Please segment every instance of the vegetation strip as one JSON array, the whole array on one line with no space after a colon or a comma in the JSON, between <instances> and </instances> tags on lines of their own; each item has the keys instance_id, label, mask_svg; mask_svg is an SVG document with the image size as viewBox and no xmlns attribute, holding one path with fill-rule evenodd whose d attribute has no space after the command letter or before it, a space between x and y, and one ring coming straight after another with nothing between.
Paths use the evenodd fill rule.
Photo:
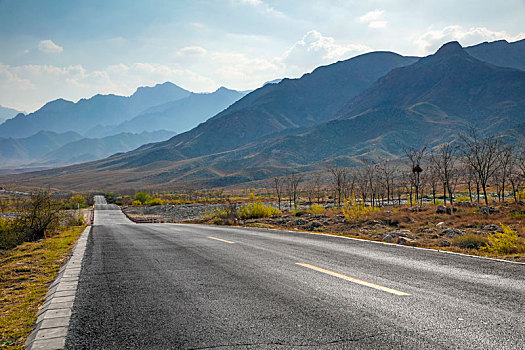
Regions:
<instances>
[{"instance_id":1,"label":"vegetation strip","mask_svg":"<svg viewBox=\"0 0 525 350\"><path fill-rule=\"evenodd\" d=\"M60 268L67 260L75 243L85 227L75 227L61 231L57 234L37 242L30 242L24 243L15 248L0 253L0 348L23 349L24 344L36 321L38 308L44 303L45 296L49 286L55 278Z\"/></svg>"},{"instance_id":2,"label":"vegetation strip","mask_svg":"<svg viewBox=\"0 0 525 350\"><path fill-rule=\"evenodd\" d=\"M70 259L60 270L57 277L51 285L47 294L45 303L40 309L34 330L29 337L26 343L26 349L56 349L65 347L65 340L75 296L82 262L91 226L88 226L83 232L76 245Z\"/></svg>"}]
</instances>

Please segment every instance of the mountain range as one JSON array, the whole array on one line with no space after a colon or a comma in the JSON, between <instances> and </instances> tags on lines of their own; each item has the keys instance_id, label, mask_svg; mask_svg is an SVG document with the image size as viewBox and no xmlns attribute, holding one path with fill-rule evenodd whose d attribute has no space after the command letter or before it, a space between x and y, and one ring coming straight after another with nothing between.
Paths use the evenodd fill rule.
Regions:
<instances>
[{"instance_id":1,"label":"mountain range","mask_svg":"<svg viewBox=\"0 0 525 350\"><path fill-rule=\"evenodd\" d=\"M60 185L77 189L184 186L221 186L258 180L292 171L305 171L336 163L347 165L357 164L365 158L375 160L381 157L399 158L404 146L418 147L424 145L432 147L454 139L462 130L474 124L488 134L504 134L517 140L523 140L525 113L525 72L515 65L523 54L523 40L516 43L499 42L482 44L463 49L457 42L446 43L435 54L422 58L401 56L390 52L373 52L317 69L299 79L284 79L277 84L268 84L250 93L226 109L195 128L165 141L143 146L131 152L114 155L104 160L18 176L23 183Z\"/></svg>"},{"instance_id":2,"label":"mountain range","mask_svg":"<svg viewBox=\"0 0 525 350\"><path fill-rule=\"evenodd\" d=\"M63 133L58 133L50 131L41 131L29 137L23 138L0 138L0 158L3 168L9 167L14 168L53 167L100 159L116 153L130 151L146 143L162 141L171 137L175 134L169 131L161 130L160 131L136 133L122 133L101 138L86 138L75 132L71 131Z\"/></svg>"},{"instance_id":3,"label":"mountain range","mask_svg":"<svg viewBox=\"0 0 525 350\"><path fill-rule=\"evenodd\" d=\"M3 107L5 106L0 106L0 124L4 122L4 121L13 117L20 113L22 113L21 112L11 108Z\"/></svg>"},{"instance_id":4,"label":"mountain range","mask_svg":"<svg viewBox=\"0 0 525 350\"><path fill-rule=\"evenodd\" d=\"M97 127L89 131L88 134L93 135L104 135L125 132L139 133L145 131L166 130L178 133L185 132L202 123L212 116L220 112L244 96L244 93L222 87L211 93L191 93L185 97L161 104L147 109L136 116L117 125L110 125L103 128Z\"/></svg>"}]
</instances>

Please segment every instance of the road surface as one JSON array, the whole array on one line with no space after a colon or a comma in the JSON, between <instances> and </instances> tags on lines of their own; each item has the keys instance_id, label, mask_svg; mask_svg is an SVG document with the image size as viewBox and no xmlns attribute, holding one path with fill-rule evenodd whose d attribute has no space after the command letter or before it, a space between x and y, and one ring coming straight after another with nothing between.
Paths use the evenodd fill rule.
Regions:
<instances>
[{"instance_id":1,"label":"road surface","mask_svg":"<svg viewBox=\"0 0 525 350\"><path fill-rule=\"evenodd\" d=\"M325 349L525 349L525 265L370 242L320 235L282 231L175 224L135 224L128 221L118 208L98 199L93 230L88 242L66 341L68 349Z\"/></svg>"}]
</instances>

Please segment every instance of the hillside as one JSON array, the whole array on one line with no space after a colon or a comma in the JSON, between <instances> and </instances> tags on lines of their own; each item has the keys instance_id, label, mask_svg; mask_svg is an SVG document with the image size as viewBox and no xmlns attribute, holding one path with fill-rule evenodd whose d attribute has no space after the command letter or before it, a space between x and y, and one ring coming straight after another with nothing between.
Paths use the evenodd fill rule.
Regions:
<instances>
[{"instance_id":1,"label":"hillside","mask_svg":"<svg viewBox=\"0 0 525 350\"><path fill-rule=\"evenodd\" d=\"M287 129L314 125L330 120L349 98L357 95L369 86L378 78L395 68L415 62L416 58L402 56L389 52L373 52L327 66L320 67L298 79L284 79L277 84L267 84L247 95L222 112L195 128L174 138L165 144L159 145L167 154L161 155L162 159L169 160L188 158L234 149L268 135ZM145 164L145 160L140 163Z\"/></svg>"},{"instance_id":2,"label":"hillside","mask_svg":"<svg viewBox=\"0 0 525 350\"><path fill-rule=\"evenodd\" d=\"M35 165L65 165L96 160L104 158L116 153L130 151L142 145L150 143L162 141L174 136L174 132L163 130L160 130L152 132L132 133L122 133L101 138L84 138L70 142L57 149L42 156L42 159L37 161Z\"/></svg>"},{"instance_id":3,"label":"hillside","mask_svg":"<svg viewBox=\"0 0 525 350\"><path fill-rule=\"evenodd\" d=\"M479 60L498 66L525 70L525 39L510 43L505 40L501 40L493 42L485 42L480 44L465 48L465 51L470 55Z\"/></svg>"},{"instance_id":4,"label":"hillside","mask_svg":"<svg viewBox=\"0 0 525 350\"><path fill-rule=\"evenodd\" d=\"M83 134L88 130L98 125L118 124L135 116L139 113L151 107L188 96L190 92L171 83L167 82L153 87L141 87L130 97L111 95L96 95L88 99L82 99L75 103L61 99L56 100L48 103L38 110L27 115L19 114L15 117L6 121L0 125L0 137L11 137L15 138L28 137L42 130L60 132L74 131Z\"/></svg>"},{"instance_id":5,"label":"hillside","mask_svg":"<svg viewBox=\"0 0 525 350\"><path fill-rule=\"evenodd\" d=\"M46 154L68 143L69 142L78 140L83 137L79 134L74 132L58 133L47 131L41 131L29 137L16 139L12 138L0 138L0 161L4 166L8 164L22 164L29 161L43 157Z\"/></svg>"}]
</instances>

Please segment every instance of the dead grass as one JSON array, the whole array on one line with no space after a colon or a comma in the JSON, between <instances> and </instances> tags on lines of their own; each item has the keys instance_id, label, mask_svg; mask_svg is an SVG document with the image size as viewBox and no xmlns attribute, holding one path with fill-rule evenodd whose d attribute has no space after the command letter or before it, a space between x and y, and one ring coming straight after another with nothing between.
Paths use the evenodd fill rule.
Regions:
<instances>
[{"instance_id":1,"label":"dead grass","mask_svg":"<svg viewBox=\"0 0 525 350\"><path fill-rule=\"evenodd\" d=\"M48 286L55 278L60 268L66 261L75 243L86 226L64 229L53 236L37 242L25 243L7 251L0 251L0 348L23 349L25 341L29 335L36 320L36 313L44 301Z\"/></svg>"}]
</instances>

